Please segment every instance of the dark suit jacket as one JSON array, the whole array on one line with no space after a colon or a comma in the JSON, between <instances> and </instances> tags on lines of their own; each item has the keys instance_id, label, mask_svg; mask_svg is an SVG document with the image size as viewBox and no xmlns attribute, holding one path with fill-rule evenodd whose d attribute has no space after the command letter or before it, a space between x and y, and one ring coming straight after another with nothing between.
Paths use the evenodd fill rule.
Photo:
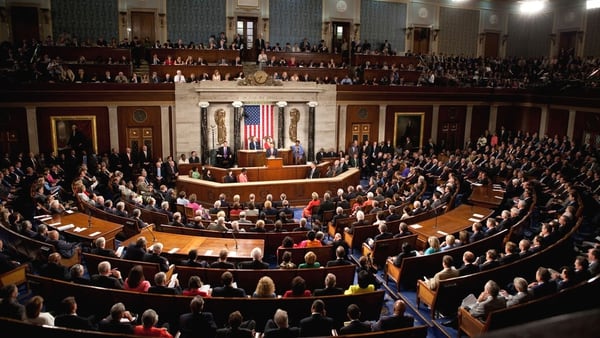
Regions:
<instances>
[{"instance_id":1,"label":"dark suit jacket","mask_svg":"<svg viewBox=\"0 0 600 338\"><path fill-rule=\"evenodd\" d=\"M224 262L218 261L210 264L210 268L229 269L233 269L235 268L234 264L229 262Z\"/></svg>"},{"instance_id":2,"label":"dark suit jacket","mask_svg":"<svg viewBox=\"0 0 600 338\"><path fill-rule=\"evenodd\" d=\"M214 320L212 313L208 312L202 312L200 313L187 313L180 315L179 322L179 329L181 333L180 338L186 338L202 336L203 337L208 337L210 338L215 337L217 326Z\"/></svg>"},{"instance_id":3,"label":"dark suit jacket","mask_svg":"<svg viewBox=\"0 0 600 338\"><path fill-rule=\"evenodd\" d=\"M123 289L123 281L114 277L110 276L105 276L97 274L96 274L91 277L91 285L107 288L118 289Z\"/></svg>"},{"instance_id":4,"label":"dark suit jacket","mask_svg":"<svg viewBox=\"0 0 600 338\"><path fill-rule=\"evenodd\" d=\"M53 263L50 263L46 264L41 268L40 275L51 278L55 279L64 280L68 280L69 276L69 272L67 267Z\"/></svg>"},{"instance_id":5,"label":"dark suit jacket","mask_svg":"<svg viewBox=\"0 0 600 338\"><path fill-rule=\"evenodd\" d=\"M249 145L249 149L252 150L257 150L261 149L260 144L259 142L250 142Z\"/></svg>"},{"instance_id":6,"label":"dark suit jacket","mask_svg":"<svg viewBox=\"0 0 600 338\"><path fill-rule=\"evenodd\" d=\"M531 288L531 293L533 297L534 298L538 298L546 296L554 293L557 291L557 287L555 282L553 281L549 281L544 283L536 285L535 286Z\"/></svg>"},{"instance_id":7,"label":"dark suit jacket","mask_svg":"<svg viewBox=\"0 0 600 338\"><path fill-rule=\"evenodd\" d=\"M406 315L401 316L391 315L393 316L382 317L373 327L373 331L388 330L410 327L414 326L414 317Z\"/></svg>"},{"instance_id":8,"label":"dark suit jacket","mask_svg":"<svg viewBox=\"0 0 600 338\"><path fill-rule=\"evenodd\" d=\"M143 261L148 262L154 263L158 263L159 265L160 271L165 272L169 270L169 266L168 262L166 258L156 254L152 253L146 253L143 258Z\"/></svg>"},{"instance_id":9,"label":"dark suit jacket","mask_svg":"<svg viewBox=\"0 0 600 338\"><path fill-rule=\"evenodd\" d=\"M478 272L480 271L479 267L477 265L471 264L467 264L465 265L459 269L458 269L460 276L463 276Z\"/></svg>"},{"instance_id":10,"label":"dark suit jacket","mask_svg":"<svg viewBox=\"0 0 600 338\"><path fill-rule=\"evenodd\" d=\"M319 178L320 176L320 170L319 172L318 168L315 168L314 172L310 172L313 170L311 169L310 168L307 172L307 177L305 178Z\"/></svg>"},{"instance_id":11,"label":"dark suit jacket","mask_svg":"<svg viewBox=\"0 0 600 338\"><path fill-rule=\"evenodd\" d=\"M366 333L371 331L371 327L369 324L355 320L353 320L347 325L341 328L340 329L338 333L343 334Z\"/></svg>"},{"instance_id":12,"label":"dark suit jacket","mask_svg":"<svg viewBox=\"0 0 600 338\"><path fill-rule=\"evenodd\" d=\"M334 259L336 260L331 260L327 262L326 266L329 267L334 266L338 266L349 265L353 264L353 263L345 259Z\"/></svg>"},{"instance_id":13,"label":"dark suit jacket","mask_svg":"<svg viewBox=\"0 0 600 338\"><path fill-rule=\"evenodd\" d=\"M81 316L68 314L62 314L55 317L55 326L66 327L74 329L91 330L95 330L95 326L91 322L89 319Z\"/></svg>"},{"instance_id":14,"label":"dark suit jacket","mask_svg":"<svg viewBox=\"0 0 600 338\"><path fill-rule=\"evenodd\" d=\"M319 289L315 289L314 294L315 297L334 295L342 295L344 292L344 290L340 288L332 287L326 287L328 288Z\"/></svg>"},{"instance_id":15,"label":"dark suit jacket","mask_svg":"<svg viewBox=\"0 0 600 338\"><path fill-rule=\"evenodd\" d=\"M139 247L134 244L130 244L126 249L123 258L128 260L132 260L141 261L143 260L145 255L146 255L146 251L140 247Z\"/></svg>"},{"instance_id":16,"label":"dark suit jacket","mask_svg":"<svg viewBox=\"0 0 600 338\"><path fill-rule=\"evenodd\" d=\"M246 261L238 263L238 269L267 269L269 268L269 264L267 263L255 260L251 260L253 261Z\"/></svg>"},{"instance_id":17,"label":"dark suit jacket","mask_svg":"<svg viewBox=\"0 0 600 338\"><path fill-rule=\"evenodd\" d=\"M217 332L216 337L221 338L252 338L252 331L248 329L244 328L233 329L231 328L221 328L217 330ZM207 336L203 334L203 337Z\"/></svg>"},{"instance_id":18,"label":"dark suit jacket","mask_svg":"<svg viewBox=\"0 0 600 338\"><path fill-rule=\"evenodd\" d=\"M305 337L310 336L330 336L333 328L334 322L332 318L324 316L320 314L312 314L311 316L304 318L300 321L300 335Z\"/></svg>"},{"instance_id":19,"label":"dark suit jacket","mask_svg":"<svg viewBox=\"0 0 600 338\"><path fill-rule=\"evenodd\" d=\"M212 292L211 295L213 297L245 297L246 295L244 289L238 288L234 288L230 286L224 286L222 287L215 287Z\"/></svg>"},{"instance_id":20,"label":"dark suit jacket","mask_svg":"<svg viewBox=\"0 0 600 338\"><path fill-rule=\"evenodd\" d=\"M91 251L91 253L96 255L108 257L117 257L117 256L114 250L110 249L98 248L93 248Z\"/></svg>"},{"instance_id":21,"label":"dark suit jacket","mask_svg":"<svg viewBox=\"0 0 600 338\"><path fill-rule=\"evenodd\" d=\"M281 338L298 337L300 333L300 332L299 328L295 327L290 327L292 328L278 328L269 330L265 330L263 338Z\"/></svg>"},{"instance_id":22,"label":"dark suit jacket","mask_svg":"<svg viewBox=\"0 0 600 338\"><path fill-rule=\"evenodd\" d=\"M148 289L148 293L162 294L169 295L177 295L182 293L181 288L179 287L172 287L160 286L154 285L156 286L152 286Z\"/></svg>"}]
</instances>

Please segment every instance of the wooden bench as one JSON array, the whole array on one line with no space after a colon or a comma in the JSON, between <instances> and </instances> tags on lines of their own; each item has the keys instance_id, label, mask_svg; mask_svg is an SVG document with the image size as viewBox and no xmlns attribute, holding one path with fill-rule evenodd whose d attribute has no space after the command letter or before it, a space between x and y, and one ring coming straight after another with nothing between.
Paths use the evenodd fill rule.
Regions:
<instances>
[{"instance_id":1,"label":"wooden bench","mask_svg":"<svg viewBox=\"0 0 600 338\"><path fill-rule=\"evenodd\" d=\"M97 267L100 262L105 261L110 262L112 268L118 268L121 273L124 280L125 280L129 272L134 266L139 265L143 266L144 278L154 285L154 275L160 271L159 264L141 261L128 260L120 258L108 257L83 252L82 256L90 275L98 273Z\"/></svg>"},{"instance_id":2,"label":"wooden bench","mask_svg":"<svg viewBox=\"0 0 600 338\"><path fill-rule=\"evenodd\" d=\"M418 235L416 234L395 238L386 239L374 241L371 248L367 243L363 243L362 250L363 256L371 255L374 263L379 267L383 267L388 257L396 255L402 251L402 247L404 243L409 243L413 248L415 247Z\"/></svg>"},{"instance_id":3,"label":"wooden bench","mask_svg":"<svg viewBox=\"0 0 600 338\"><path fill-rule=\"evenodd\" d=\"M419 307L421 302L429 306L432 319L439 313L444 314L453 313L458 307L463 299L470 293L477 294L482 290L485 283L489 280L493 280L499 285L506 285L511 282L515 276L520 276L528 280L532 280L538 267L546 265L550 261L560 264L566 262L559 262L557 258L564 257L568 257L569 250L573 250L570 237L577 230L579 223L572 229L570 233L545 249L506 265L464 276L444 280L440 281L436 290L431 290L421 279L417 283L417 306Z\"/></svg>"},{"instance_id":4,"label":"wooden bench","mask_svg":"<svg viewBox=\"0 0 600 338\"><path fill-rule=\"evenodd\" d=\"M503 231L478 241L454 248L449 250L428 255L419 256L404 258L400 267L393 264L393 258L386 260L386 284L390 279L396 282L398 290L411 290L415 288L417 280L425 275L432 276L441 269L441 263L444 255L448 255L452 256L456 265L460 265L464 252L471 251L477 257L484 254L487 250L492 248L496 249L500 248L507 233L507 229Z\"/></svg>"},{"instance_id":5,"label":"wooden bench","mask_svg":"<svg viewBox=\"0 0 600 338\"><path fill-rule=\"evenodd\" d=\"M129 214L132 214L134 209L138 208L142 212L140 218L145 222L149 224L169 224L169 219L167 215L163 213L150 210L143 208L139 208L137 207L133 204L127 201L124 201L125 207Z\"/></svg>"},{"instance_id":6,"label":"wooden bench","mask_svg":"<svg viewBox=\"0 0 600 338\"><path fill-rule=\"evenodd\" d=\"M390 82L392 79L392 74L395 72L391 69L383 70L385 69L365 69L363 75L365 81L368 81L374 79L378 81L383 77L387 77ZM416 84L422 72L418 71L397 70L399 77L403 79L405 84L412 83Z\"/></svg>"},{"instance_id":7,"label":"wooden bench","mask_svg":"<svg viewBox=\"0 0 600 338\"><path fill-rule=\"evenodd\" d=\"M40 266L47 262L47 259L50 254L57 251L53 245L33 239L18 233L0 224L0 238L4 242L5 251L9 248L19 256L18 258L24 260L20 263L31 263L36 266ZM75 250L72 257L62 259L62 264L69 267L81 261L81 250Z\"/></svg>"},{"instance_id":8,"label":"wooden bench","mask_svg":"<svg viewBox=\"0 0 600 338\"><path fill-rule=\"evenodd\" d=\"M230 80L233 80L239 73L243 71L243 67L239 66L230 66L208 65L204 66L182 65L149 65L149 73L157 72L156 73L162 80L168 72L173 80L177 70L181 70L182 74L185 76L186 80L189 79L191 74L194 73L197 80L199 81L204 73L208 74L210 81L215 70L218 70L223 81L225 74L230 73Z\"/></svg>"},{"instance_id":9,"label":"wooden bench","mask_svg":"<svg viewBox=\"0 0 600 338\"><path fill-rule=\"evenodd\" d=\"M301 276L306 280L307 289L313 290L324 287L325 276L330 272L336 275L337 287L346 289L354 283L355 265L318 268L319 269L266 269L256 270L236 269L232 270L207 268L192 267L177 265L174 272L178 274L178 279L182 288L186 287L190 277L195 275L201 278L204 284L209 284L213 287L221 285L221 275L226 271L230 271L233 275L238 287L243 288L250 296L254 291L259 279L264 276L268 276L274 281L276 288L276 294L281 295L290 289L290 284L293 278L297 276Z\"/></svg>"},{"instance_id":10,"label":"wooden bench","mask_svg":"<svg viewBox=\"0 0 600 338\"><path fill-rule=\"evenodd\" d=\"M109 57L116 63L124 56L130 63L132 60L131 50L127 48L91 47L74 47L52 46L42 46L38 54L38 55L42 56L46 54L51 58L59 57L65 61L78 61L81 56L85 57L86 61L101 64L107 64Z\"/></svg>"},{"instance_id":11,"label":"wooden bench","mask_svg":"<svg viewBox=\"0 0 600 338\"><path fill-rule=\"evenodd\" d=\"M564 290L560 292L527 302L489 313L485 321L479 319L472 316L469 311L461 307L458 310L458 326L457 337L461 337L463 333L470 337L481 336L487 332L530 322L563 314L576 312L600 307L600 298L591 295L597 294L600 287L600 278L597 277L583 283Z\"/></svg>"},{"instance_id":12,"label":"wooden bench","mask_svg":"<svg viewBox=\"0 0 600 338\"><path fill-rule=\"evenodd\" d=\"M176 49L156 48L148 49L148 54L151 58L155 53L163 63L170 55L174 62L179 56L185 61L188 56L192 56L193 60L197 61L199 57L202 57L205 62L209 64L217 64L223 57L230 62L235 60L236 56L239 56L239 51L235 50L211 50L189 49Z\"/></svg>"},{"instance_id":13,"label":"wooden bench","mask_svg":"<svg viewBox=\"0 0 600 338\"><path fill-rule=\"evenodd\" d=\"M418 57L414 56L387 55L364 54L352 54L352 65L356 66L363 65L369 60L371 67L381 67L385 62L390 67L395 63L399 68L401 64L407 67L411 64L416 67L418 65L419 61Z\"/></svg>"},{"instance_id":14,"label":"wooden bench","mask_svg":"<svg viewBox=\"0 0 600 338\"><path fill-rule=\"evenodd\" d=\"M327 53L305 52L282 52L270 51L266 53L269 61L274 55L277 61L281 60L282 58L286 60L288 64L293 57L295 60L297 65L303 62L307 68L311 61L318 66L320 62L323 62L326 67L328 63L332 58L338 67L342 64L342 55L337 53Z\"/></svg>"},{"instance_id":15,"label":"wooden bench","mask_svg":"<svg viewBox=\"0 0 600 338\"><path fill-rule=\"evenodd\" d=\"M288 67L277 66L273 67L266 67L262 69L272 77L276 72L280 77L284 71L288 74L288 78L289 78L296 73L301 80L305 74L308 74L310 81L314 81L318 78L322 80L327 76L331 82L336 76L339 82L343 78L350 73L350 69L340 68L319 68L297 67ZM321 177L324 177L324 173L321 173Z\"/></svg>"},{"instance_id":16,"label":"wooden bench","mask_svg":"<svg viewBox=\"0 0 600 338\"><path fill-rule=\"evenodd\" d=\"M127 309L133 313L140 314L148 308L154 309L159 315L162 322L170 323L171 332L176 332L180 315L189 312L189 307L192 297L143 293L112 289L76 284L35 275L27 275L35 293L44 297L46 307L48 311L56 311L65 297L74 296L78 303L78 314L85 316L94 315L98 318L106 317L111 306L119 301L126 304ZM224 327L230 313L237 310L241 312L245 320L256 320L256 328L262 328L279 308L288 311L290 326L298 325L299 321L310 314L311 305L316 297L280 298L261 299L257 298L233 298L209 297L205 299L205 310L213 313L216 322L219 327ZM385 291L381 290L376 292L348 295L318 297L325 302L326 314L334 319L335 327L339 328L346 319L346 307L351 304L357 304L362 311L362 320L375 320L379 319L383 304Z\"/></svg>"}]
</instances>

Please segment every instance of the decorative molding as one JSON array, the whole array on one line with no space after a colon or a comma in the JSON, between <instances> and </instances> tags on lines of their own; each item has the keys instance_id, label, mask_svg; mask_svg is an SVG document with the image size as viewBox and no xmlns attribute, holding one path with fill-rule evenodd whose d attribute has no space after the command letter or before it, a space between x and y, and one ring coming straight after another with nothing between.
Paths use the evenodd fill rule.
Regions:
<instances>
[{"instance_id":1,"label":"decorative molding","mask_svg":"<svg viewBox=\"0 0 600 338\"><path fill-rule=\"evenodd\" d=\"M210 103L206 101L202 101L198 103L199 107L204 108L208 108L210 105Z\"/></svg>"},{"instance_id":2,"label":"decorative molding","mask_svg":"<svg viewBox=\"0 0 600 338\"><path fill-rule=\"evenodd\" d=\"M279 101L275 104L280 108L283 108L287 106L289 104L285 101Z\"/></svg>"},{"instance_id":3,"label":"decorative molding","mask_svg":"<svg viewBox=\"0 0 600 338\"><path fill-rule=\"evenodd\" d=\"M243 106L243 102L239 101L234 101L233 103L232 101L232 106L236 108L244 107Z\"/></svg>"}]
</instances>

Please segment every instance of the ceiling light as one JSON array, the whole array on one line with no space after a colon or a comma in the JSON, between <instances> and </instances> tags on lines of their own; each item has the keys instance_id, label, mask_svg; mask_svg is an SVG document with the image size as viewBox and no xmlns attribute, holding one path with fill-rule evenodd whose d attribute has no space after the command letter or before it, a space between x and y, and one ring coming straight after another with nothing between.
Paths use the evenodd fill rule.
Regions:
<instances>
[{"instance_id":1,"label":"ceiling light","mask_svg":"<svg viewBox=\"0 0 600 338\"><path fill-rule=\"evenodd\" d=\"M533 0L529 1L522 1L519 6L519 9L522 14L535 14L540 12L545 8L546 2L545 0Z\"/></svg>"},{"instance_id":2,"label":"ceiling light","mask_svg":"<svg viewBox=\"0 0 600 338\"><path fill-rule=\"evenodd\" d=\"M588 10L591 9L600 8L600 0L587 0L586 3L586 7Z\"/></svg>"}]
</instances>

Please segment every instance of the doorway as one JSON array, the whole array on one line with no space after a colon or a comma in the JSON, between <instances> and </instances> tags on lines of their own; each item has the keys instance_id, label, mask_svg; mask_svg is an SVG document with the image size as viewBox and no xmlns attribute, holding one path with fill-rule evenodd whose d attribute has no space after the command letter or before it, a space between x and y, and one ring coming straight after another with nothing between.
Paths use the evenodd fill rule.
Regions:
<instances>
[{"instance_id":1,"label":"doorway","mask_svg":"<svg viewBox=\"0 0 600 338\"><path fill-rule=\"evenodd\" d=\"M337 53L342 53L342 57L344 62L348 63L349 55L350 28L350 22L332 22L332 31L330 48L330 52Z\"/></svg>"},{"instance_id":2,"label":"doorway","mask_svg":"<svg viewBox=\"0 0 600 338\"><path fill-rule=\"evenodd\" d=\"M13 37L13 41L15 45L21 47L25 40L30 47L32 39L40 42L38 7L21 7L17 6L10 8L11 16L11 22Z\"/></svg>"},{"instance_id":3,"label":"doorway","mask_svg":"<svg viewBox=\"0 0 600 338\"><path fill-rule=\"evenodd\" d=\"M413 52L417 54L428 54L430 47L430 33L431 29L427 27L415 27L413 33Z\"/></svg>"},{"instance_id":4,"label":"doorway","mask_svg":"<svg viewBox=\"0 0 600 338\"><path fill-rule=\"evenodd\" d=\"M493 58L498 57L499 52L499 48L500 34L498 33L491 32L487 32L485 33L484 52L484 57L489 57Z\"/></svg>"},{"instance_id":5,"label":"doorway","mask_svg":"<svg viewBox=\"0 0 600 338\"><path fill-rule=\"evenodd\" d=\"M236 24L236 32L242 39L245 45L245 52L241 54L242 61L257 61L258 53L255 48L255 41L258 36L258 25L257 27L258 17L238 17Z\"/></svg>"},{"instance_id":6,"label":"doorway","mask_svg":"<svg viewBox=\"0 0 600 338\"><path fill-rule=\"evenodd\" d=\"M358 141L359 144L362 144L364 141L371 140L370 134L371 132L371 123L352 123L351 130L352 132L351 137L351 141Z\"/></svg>"},{"instance_id":7,"label":"doorway","mask_svg":"<svg viewBox=\"0 0 600 338\"><path fill-rule=\"evenodd\" d=\"M142 42L146 39L150 40L150 44L153 44L156 39L155 24L155 14L152 12L131 12L131 21L132 37L137 36Z\"/></svg>"},{"instance_id":8,"label":"doorway","mask_svg":"<svg viewBox=\"0 0 600 338\"><path fill-rule=\"evenodd\" d=\"M577 35L577 31L572 31L568 32L561 32L559 38L559 57L563 58L565 57L574 56L576 47Z\"/></svg>"}]
</instances>

